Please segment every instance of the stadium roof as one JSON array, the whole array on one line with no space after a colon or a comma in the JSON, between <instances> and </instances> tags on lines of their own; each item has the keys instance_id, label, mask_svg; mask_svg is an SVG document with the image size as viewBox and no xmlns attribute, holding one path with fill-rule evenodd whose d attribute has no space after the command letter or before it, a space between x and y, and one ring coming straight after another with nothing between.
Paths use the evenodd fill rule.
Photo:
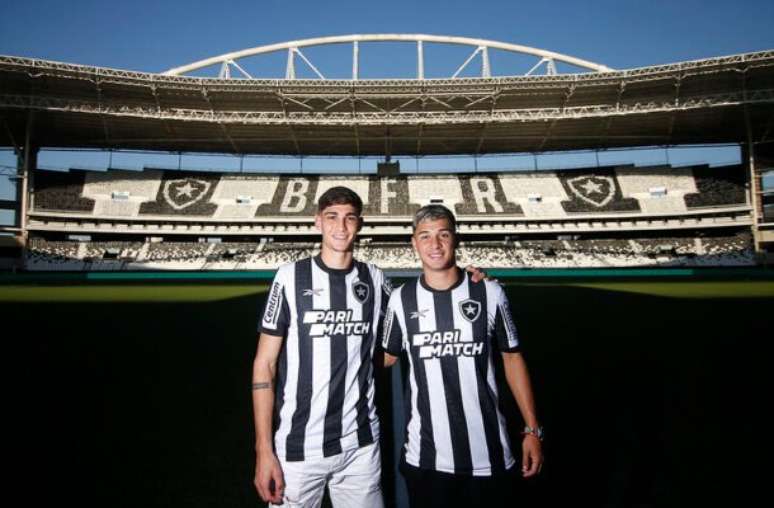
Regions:
<instances>
[{"instance_id":1,"label":"stadium roof","mask_svg":"<svg viewBox=\"0 0 774 508\"><path fill-rule=\"evenodd\" d=\"M126 71L0 55L0 146L23 145L29 117L34 113L32 136L37 146L293 155L396 155L479 154L699 143L743 142L748 138L747 114L753 140L762 141L774 138L774 50L625 70L556 75L440 79L316 80L207 78Z\"/></svg>"}]
</instances>

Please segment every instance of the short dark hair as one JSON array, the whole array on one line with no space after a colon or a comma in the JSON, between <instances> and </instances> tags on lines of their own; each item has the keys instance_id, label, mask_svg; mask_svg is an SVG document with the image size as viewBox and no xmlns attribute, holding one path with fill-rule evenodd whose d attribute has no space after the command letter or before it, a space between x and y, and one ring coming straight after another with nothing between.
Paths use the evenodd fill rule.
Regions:
<instances>
[{"instance_id":1,"label":"short dark hair","mask_svg":"<svg viewBox=\"0 0 774 508\"><path fill-rule=\"evenodd\" d=\"M318 213L320 213L328 207L333 205L346 204L352 205L355 209L357 216L361 216L363 207L362 199L352 190L343 186L336 186L328 189L321 195L318 201Z\"/></svg>"},{"instance_id":2,"label":"short dark hair","mask_svg":"<svg viewBox=\"0 0 774 508\"><path fill-rule=\"evenodd\" d=\"M416 212L412 224L412 232L415 232L420 223L427 220L432 220L447 219L451 229L455 236L457 235L456 220L452 212L444 206L439 204L430 204L422 207Z\"/></svg>"}]
</instances>

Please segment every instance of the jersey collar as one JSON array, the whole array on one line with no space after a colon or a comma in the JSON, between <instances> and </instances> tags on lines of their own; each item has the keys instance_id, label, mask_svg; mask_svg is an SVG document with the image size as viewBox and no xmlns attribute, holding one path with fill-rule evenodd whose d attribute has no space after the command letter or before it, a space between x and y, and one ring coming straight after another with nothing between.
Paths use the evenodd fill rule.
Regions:
<instances>
[{"instance_id":1,"label":"jersey collar","mask_svg":"<svg viewBox=\"0 0 774 508\"><path fill-rule=\"evenodd\" d=\"M313 257L313 259L316 265L322 270L332 275L345 275L353 271L354 265L354 257L351 263L347 268L341 269L332 268L327 266L323 261L320 254Z\"/></svg>"},{"instance_id":2,"label":"jersey collar","mask_svg":"<svg viewBox=\"0 0 774 508\"><path fill-rule=\"evenodd\" d=\"M448 288L443 290L435 289L431 287L426 283L425 278L423 273L419 278L419 281L422 287L426 290L435 293L442 293L453 290L462 284L466 280L467 276L465 272L457 266L457 281Z\"/></svg>"}]
</instances>

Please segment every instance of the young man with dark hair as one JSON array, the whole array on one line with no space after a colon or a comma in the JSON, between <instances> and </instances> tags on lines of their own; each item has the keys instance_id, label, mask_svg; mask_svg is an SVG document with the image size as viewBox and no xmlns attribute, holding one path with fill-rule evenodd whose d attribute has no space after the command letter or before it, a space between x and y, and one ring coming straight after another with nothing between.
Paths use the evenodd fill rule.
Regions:
<instances>
[{"instance_id":1,"label":"young man with dark hair","mask_svg":"<svg viewBox=\"0 0 774 508\"><path fill-rule=\"evenodd\" d=\"M520 350L520 341L511 314L507 297L499 284L490 280L474 282L456 264L456 223L453 214L441 205L429 205L420 209L414 217L412 243L422 262L423 274L393 291L389 301L382 340L386 366L393 365L404 350L408 354L409 374L405 393L408 421L401 463L412 507L485 506L504 506L512 501L507 493L515 461L498 401L499 396L494 371L495 352L501 353L507 383L526 423L522 445L522 475L528 477L537 474L542 466L542 429L538 424L528 371Z\"/></svg>"},{"instance_id":2,"label":"young man with dark hair","mask_svg":"<svg viewBox=\"0 0 774 508\"><path fill-rule=\"evenodd\" d=\"M380 478L379 424L374 403L373 359L377 330L385 309L391 286L379 268L353 259L354 240L362 225L362 201L356 193L346 187L333 187L319 198L315 223L322 236L320 255L280 266L274 279L261 318L259 342L253 369L253 394L256 435L256 469L254 481L257 491L264 500L276 505L319 507L327 484L333 505L337 507L367 508L383 506Z\"/></svg>"},{"instance_id":3,"label":"young man with dark hair","mask_svg":"<svg viewBox=\"0 0 774 508\"><path fill-rule=\"evenodd\" d=\"M272 504L288 506L319 506L327 484L333 505L340 507L383 507L380 483L379 425L374 403L373 353L376 331L387 289L383 272L373 265L354 261L352 251L355 238L361 227L362 201L356 193L344 187L333 187L320 196L315 225L323 233L320 255L280 266L267 298L260 325L260 337L253 370L253 393L256 434L256 464L255 485L261 497Z\"/></svg>"}]
</instances>

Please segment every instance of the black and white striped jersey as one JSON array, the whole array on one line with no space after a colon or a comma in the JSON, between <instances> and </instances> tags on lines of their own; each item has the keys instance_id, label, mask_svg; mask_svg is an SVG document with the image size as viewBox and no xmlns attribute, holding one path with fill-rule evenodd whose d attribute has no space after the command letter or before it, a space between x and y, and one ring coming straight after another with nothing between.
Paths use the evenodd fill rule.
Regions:
<instances>
[{"instance_id":1,"label":"black and white striped jersey","mask_svg":"<svg viewBox=\"0 0 774 508\"><path fill-rule=\"evenodd\" d=\"M389 294L389 283L381 270L372 265L355 261L350 269L339 270L326 267L320 257L316 256L281 266L277 272L264 307L259 330L264 333L284 337L278 363L275 395L274 438L276 454L290 461L326 457L373 443L378 440L379 427L374 401L373 355L378 324Z\"/></svg>"},{"instance_id":2,"label":"black and white striped jersey","mask_svg":"<svg viewBox=\"0 0 774 508\"><path fill-rule=\"evenodd\" d=\"M491 281L474 282L461 270L459 281L451 288L440 292L426 285L423 278L413 279L391 293L385 319L382 345L386 352L396 356L406 350L409 364L409 374L404 396L408 424L402 459L418 468L465 475L486 476L503 472L514 464L503 416L499 408L497 386L494 369L495 352L518 352L520 342L511 314L507 297L499 284Z\"/></svg>"}]
</instances>

